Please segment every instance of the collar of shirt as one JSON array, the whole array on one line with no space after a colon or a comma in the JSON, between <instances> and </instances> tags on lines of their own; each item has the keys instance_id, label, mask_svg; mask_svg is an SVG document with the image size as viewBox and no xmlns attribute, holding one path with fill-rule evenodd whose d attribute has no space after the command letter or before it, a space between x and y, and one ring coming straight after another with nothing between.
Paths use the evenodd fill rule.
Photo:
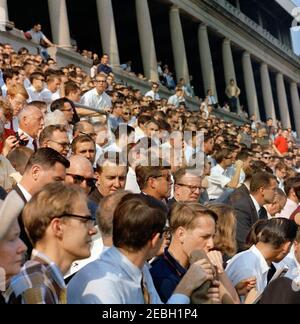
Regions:
<instances>
[{"instance_id":1,"label":"collar of shirt","mask_svg":"<svg viewBox=\"0 0 300 324\"><path fill-rule=\"evenodd\" d=\"M258 214L259 212L261 208L261 207L256 200L251 194L250 196L254 204L255 208L257 212Z\"/></svg>"},{"instance_id":2,"label":"collar of shirt","mask_svg":"<svg viewBox=\"0 0 300 324\"><path fill-rule=\"evenodd\" d=\"M63 275L61 271L55 263L51 260L44 254L34 249L32 252L31 260L33 261L37 261L46 265L47 266L49 266L53 275L53 278L56 282L62 289L66 288Z\"/></svg>"},{"instance_id":3,"label":"collar of shirt","mask_svg":"<svg viewBox=\"0 0 300 324\"><path fill-rule=\"evenodd\" d=\"M220 174L224 175L226 170L224 169L223 168L220 164L218 164L214 167L213 168L215 173L217 171L218 174Z\"/></svg>"},{"instance_id":4,"label":"collar of shirt","mask_svg":"<svg viewBox=\"0 0 300 324\"><path fill-rule=\"evenodd\" d=\"M135 265L124 255L117 249L117 248L113 247L106 251L107 257L108 257L113 259L121 264L122 264L122 269L131 279L133 281L140 285L142 278L142 270L140 269Z\"/></svg>"},{"instance_id":5,"label":"collar of shirt","mask_svg":"<svg viewBox=\"0 0 300 324\"><path fill-rule=\"evenodd\" d=\"M260 251L259 251L255 245L250 248L250 251L259 258L260 266L262 273L263 274L268 273L269 269L270 271L270 266L268 264Z\"/></svg>"},{"instance_id":6,"label":"collar of shirt","mask_svg":"<svg viewBox=\"0 0 300 324\"><path fill-rule=\"evenodd\" d=\"M20 184L18 184L19 189L20 189L24 196L28 203L32 198L32 195Z\"/></svg>"},{"instance_id":7,"label":"collar of shirt","mask_svg":"<svg viewBox=\"0 0 300 324\"><path fill-rule=\"evenodd\" d=\"M180 265L177 261L169 252L167 248L166 247L164 254L164 259L172 268L176 273L176 275L180 278L181 278L186 274L187 270Z\"/></svg>"}]
</instances>

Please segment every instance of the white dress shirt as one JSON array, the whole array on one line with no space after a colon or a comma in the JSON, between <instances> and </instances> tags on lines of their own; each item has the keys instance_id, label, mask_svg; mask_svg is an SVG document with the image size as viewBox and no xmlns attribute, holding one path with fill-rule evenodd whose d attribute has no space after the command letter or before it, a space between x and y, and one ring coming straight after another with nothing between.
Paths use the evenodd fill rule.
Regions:
<instances>
[{"instance_id":1,"label":"white dress shirt","mask_svg":"<svg viewBox=\"0 0 300 324\"><path fill-rule=\"evenodd\" d=\"M44 91L40 92L36 91L36 89L31 85L30 87L26 89L27 92L29 96L29 99L26 101L29 103L33 101L44 101L43 99L42 92ZM44 96L45 98L45 94L44 92Z\"/></svg>"},{"instance_id":2,"label":"white dress shirt","mask_svg":"<svg viewBox=\"0 0 300 324\"><path fill-rule=\"evenodd\" d=\"M23 130L19 128L18 131L18 133L19 135L24 134L26 137L27 135L27 137L29 141L26 147L31 149L31 150L35 151L35 149L33 143L34 139L24 131ZM38 146L38 142L36 139L37 144Z\"/></svg>"},{"instance_id":3,"label":"white dress shirt","mask_svg":"<svg viewBox=\"0 0 300 324\"><path fill-rule=\"evenodd\" d=\"M262 207L260 207L260 206L256 200L251 194L250 197L252 200L258 215L259 215L259 213Z\"/></svg>"},{"instance_id":4,"label":"white dress shirt","mask_svg":"<svg viewBox=\"0 0 300 324\"><path fill-rule=\"evenodd\" d=\"M257 281L257 286L256 286L258 293L262 293L266 287L268 283L268 272L270 268L265 259L261 253L256 247L257 246L252 246L250 249L244 252L237 254L234 258L230 260L226 269L226 272L234 287L239 283L244 280L248 279L252 277L256 277Z\"/></svg>"},{"instance_id":5,"label":"white dress shirt","mask_svg":"<svg viewBox=\"0 0 300 324\"><path fill-rule=\"evenodd\" d=\"M129 167L128 173L127 176L125 190L128 191L129 191L135 194L140 194L141 192L141 191L137 182L137 179L136 174L133 168Z\"/></svg>"},{"instance_id":6,"label":"white dress shirt","mask_svg":"<svg viewBox=\"0 0 300 324\"><path fill-rule=\"evenodd\" d=\"M160 96L157 92L156 94L153 90L150 91L145 94L145 97L150 97L154 100L160 100Z\"/></svg>"},{"instance_id":7,"label":"white dress shirt","mask_svg":"<svg viewBox=\"0 0 300 324\"><path fill-rule=\"evenodd\" d=\"M107 108L111 108L112 106L111 98L104 92L103 93L99 95L96 89L95 88L85 93L81 99L81 104L82 104L91 108L97 109L99 111L104 111L106 107Z\"/></svg>"},{"instance_id":8,"label":"white dress shirt","mask_svg":"<svg viewBox=\"0 0 300 324\"><path fill-rule=\"evenodd\" d=\"M142 278L143 278L147 286L148 291L150 295L151 304L162 304L161 300L156 290L149 270L149 266L146 263L142 270L137 267L114 246L103 253L101 257L84 268L72 279L68 286L67 292L68 298L67 298L69 304L143 304L145 303L141 286ZM191 300L186 296L177 294L172 296L168 303L171 304L188 304Z\"/></svg>"},{"instance_id":9,"label":"white dress shirt","mask_svg":"<svg viewBox=\"0 0 300 324\"><path fill-rule=\"evenodd\" d=\"M40 94L40 100L46 103L48 107L49 108L52 103L53 102L58 99L60 99L60 94L58 89L58 91L54 93L52 92L47 88L45 88Z\"/></svg>"},{"instance_id":10,"label":"white dress shirt","mask_svg":"<svg viewBox=\"0 0 300 324\"><path fill-rule=\"evenodd\" d=\"M27 202L28 202L32 199L32 195L20 184L18 184L18 186L20 190L24 196Z\"/></svg>"},{"instance_id":11,"label":"white dress shirt","mask_svg":"<svg viewBox=\"0 0 300 324\"><path fill-rule=\"evenodd\" d=\"M209 197L210 200L215 200L221 197L221 196L224 192L226 186L230 183L231 179L225 176L225 171L218 163L216 166L212 168L211 173L211 174L208 178L209 182L209 186L207 190Z\"/></svg>"}]
</instances>

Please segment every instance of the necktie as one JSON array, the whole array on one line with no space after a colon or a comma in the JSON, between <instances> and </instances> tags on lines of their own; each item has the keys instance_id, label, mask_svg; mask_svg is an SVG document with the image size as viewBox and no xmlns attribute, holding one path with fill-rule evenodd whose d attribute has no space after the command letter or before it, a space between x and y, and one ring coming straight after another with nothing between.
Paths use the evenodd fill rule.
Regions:
<instances>
[{"instance_id":1,"label":"necktie","mask_svg":"<svg viewBox=\"0 0 300 324\"><path fill-rule=\"evenodd\" d=\"M269 284L269 282L270 282L276 272L276 269L274 265L273 264L272 262L269 272L268 270L267 280Z\"/></svg>"},{"instance_id":2,"label":"necktie","mask_svg":"<svg viewBox=\"0 0 300 324\"><path fill-rule=\"evenodd\" d=\"M147 286L146 281L145 283L144 277L142 277L141 286L142 291L144 300L144 303L147 305L151 304L151 299Z\"/></svg>"},{"instance_id":3,"label":"necktie","mask_svg":"<svg viewBox=\"0 0 300 324\"><path fill-rule=\"evenodd\" d=\"M262 207L259 212L258 215L260 220L268 219L268 217L266 209L263 207Z\"/></svg>"},{"instance_id":4,"label":"necktie","mask_svg":"<svg viewBox=\"0 0 300 324\"><path fill-rule=\"evenodd\" d=\"M34 152L37 152L38 148L37 145L37 141L35 138L32 143L34 148Z\"/></svg>"}]
</instances>

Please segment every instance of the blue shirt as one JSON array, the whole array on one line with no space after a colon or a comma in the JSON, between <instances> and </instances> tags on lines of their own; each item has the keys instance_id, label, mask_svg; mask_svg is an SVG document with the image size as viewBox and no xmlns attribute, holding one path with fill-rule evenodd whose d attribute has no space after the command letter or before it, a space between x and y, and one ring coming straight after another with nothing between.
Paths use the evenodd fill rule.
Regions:
<instances>
[{"instance_id":1,"label":"blue shirt","mask_svg":"<svg viewBox=\"0 0 300 324\"><path fill-rule=\"evenodd\" d=\"M108 75L113 72L112 68L107 65L100 64L97 71L99 73L103 72L104 73Z\"/></svg>"},{"instance_id":2,"label":"blue shirt","mask_svg":"<svg viewBox=\"0 0 300 324\"><path fill-rule=\"evenodd\" d=\"M149 265L145 264L142 270L137 267L124 255L117 249L117 248L113 247L102 254L99 259L91 263L81 270L71 281L67 289L68 299L68 303L73 304L145 304L141 285L142 277L146 284L150 297L151 304L161 304L161 301L153 283L149 270ZM170 304L189 304L190 300L187 296L176 294L171 297L168 302Z\"/></svg>"},{"instance_id":3,"label":"blue shirt","mask_svg":"<svg viewBox=\"0 0 300 324\"><path fill-rule=\"evenodd\" d=\"M172 295L184 275L186 274L187 270L180 265L171 255L166 248L163 256L158 257L152 264L150 271L155 287L162 301L166 303Z\"/></svg>"}]
</instances>

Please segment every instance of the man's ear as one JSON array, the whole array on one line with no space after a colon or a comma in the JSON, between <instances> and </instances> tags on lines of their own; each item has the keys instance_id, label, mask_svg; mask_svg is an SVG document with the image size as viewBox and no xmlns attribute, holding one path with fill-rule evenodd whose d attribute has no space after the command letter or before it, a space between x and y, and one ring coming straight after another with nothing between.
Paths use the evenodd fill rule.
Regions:
<instances>
[{"instance_id":1,"label":"man's ear","mask_svg":"<svg viewBox=\"0 0 300 324\"><path fill-rule=\"evenodd\" d=\"M64 234L63 225L61 219L60 219L57 218L52 220L49 226L49 228L51 231L52 236L56 237L60 239L62 239Z\"/></svg>"},{"instance_id":2,"label":"man's ear","mask_svg":"<svg viewBox=\"0 0 300 324\"><path fill-rule=\"evenodd\" d=\"M175 233L175 237L176 235L181 244L183 244L185 239L186 233L185 227L184 229L181 225L176 231Z\"/></svg>"},{"instance_id":3,"label":"man's ear","mask_svg":"<svg viewBox=\"0 0 300 324\"><path fill-rule=\"evenodd\" d=\"M156 247L157 247L157 245L161 240L160 233L157 233L152 237L151 242L151 247L152 249Z\"/></svg>"},{"instance_id":4,"label":"man's ear","mask_svg":"<svg viewBox=\"0 0 300 324\"><path fill-rule=\"evenodd\" d=\"M32 177L35 182L39 180L40 175L42 171L42 170L41 166L37 165L33 165L31 169L31 173Z\"/></svg>"}]
</instances>

